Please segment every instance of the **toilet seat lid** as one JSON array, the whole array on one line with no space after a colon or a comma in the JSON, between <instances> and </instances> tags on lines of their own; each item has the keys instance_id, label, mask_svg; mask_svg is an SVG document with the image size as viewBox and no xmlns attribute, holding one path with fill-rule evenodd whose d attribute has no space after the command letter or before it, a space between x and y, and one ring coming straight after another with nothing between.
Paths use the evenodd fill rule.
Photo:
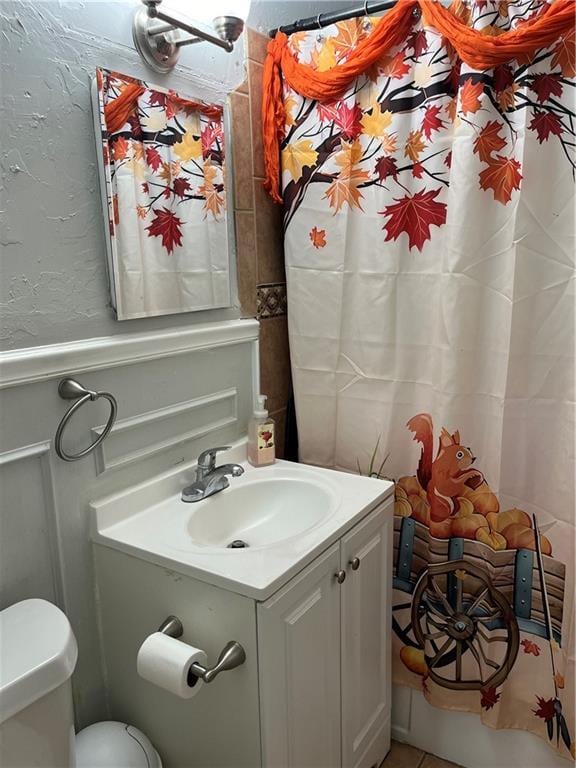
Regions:
<instances>
[{"instance_id":1,"label":"toilet seat lid","mask_svg":"<svg viewBox=\"0 0 576 768\"><path fill-rule=\"evenodd\" d=\"M68 680L73 673L77 658L77 644L67 617L58 607L42 599L28 599L15 604L0 612L0 724Z\"/></svg>"}]
</instances>

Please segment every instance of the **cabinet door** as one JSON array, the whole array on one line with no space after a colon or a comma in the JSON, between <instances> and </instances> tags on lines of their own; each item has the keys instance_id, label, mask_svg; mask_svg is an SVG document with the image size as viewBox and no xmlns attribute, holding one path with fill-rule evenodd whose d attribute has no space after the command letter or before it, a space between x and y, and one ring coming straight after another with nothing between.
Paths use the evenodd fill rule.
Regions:
<instances>
[{"instance_id":1,"label":"cabinet door","mask_svg":"<svg viewBox=\"0 0 576 768\"><path fill-rule=\"evenodd\" d=\"M390 500L357 525L341 541L341 568L347 571L341 595L342 625L342 768L369 768L380 763L389 749L390 739L391 653L391 582L392 570L391 557L393 500Z\"/></svg>"},{"instance_id":2,"label":"cabinet door","mask_svg":"<svg viewBox=\"0 0 576 768\"><path fill-rule=\"evenodd\" d=\"M341 765L340 696L340 586L334 577L340 566L340 547L338 542L316 559L312 564L269 600L258 605L258 634L263 767L268 768L337 768Z\"/></svg>"}]
</instances>

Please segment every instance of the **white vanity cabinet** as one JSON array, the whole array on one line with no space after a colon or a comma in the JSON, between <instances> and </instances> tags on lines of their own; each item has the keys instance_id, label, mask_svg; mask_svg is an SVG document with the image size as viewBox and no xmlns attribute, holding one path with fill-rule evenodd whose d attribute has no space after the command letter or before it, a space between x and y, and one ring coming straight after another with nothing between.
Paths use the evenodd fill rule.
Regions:
<instances>
[{"instance_id":1,"label":"white vanity cabinet","mask_svg":"<svg viewBox=\"0 0 576 768\"><path fill-rule=\"evenodd\" d=\"M380 763L389 748L390 734L390 668L392 500L370 514L271 598L257 606L260 704L263 768L369 768Z\"/></svg>"},{"instance_id":2,"label":"white vanity cabinet","mask_svg":"<svg viewBox=\"0 0 576 768\"><path fill-rule=\"evenodd\" d=\"M228 492L231 503L243 486L268 488L267 482L282 482L285 493L290 494L290 482L312 482L318 476L318 488L326 488L332 512L307 531L267 547L201 551L190 546L187 532L191 517L209 509L206 521L222 524L221 497L198 506L181 503L180 490L186 484L180 469L163 478L94 503L94 558L101 642L110 710L106 717L134 724L146 733L159 751L165 768L374 768L384 759L390 745L390 667L393 489L392 483L278 461L273 468L249 469ZM142 642L171 614L180 618L184 632L180 641L204 649L211 666L228 640L240 642L246 653L245 664L221 674L189 699L180 698L138 676L135 660ZM286 515L303 511L287 504Z\"/></svg>"}]
</instances>

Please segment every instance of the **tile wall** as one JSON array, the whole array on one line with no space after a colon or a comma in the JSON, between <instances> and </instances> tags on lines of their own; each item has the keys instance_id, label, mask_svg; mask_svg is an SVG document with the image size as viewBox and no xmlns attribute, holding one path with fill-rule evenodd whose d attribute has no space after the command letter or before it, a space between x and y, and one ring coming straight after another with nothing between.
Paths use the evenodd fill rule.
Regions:
<instances>
[{"instance_id":1,"label":"tile wall","mask_svg":"<svg viewBox=\"0 0 576 768\"><path fill-rule=\"evenodd\" d=\"M237 249L238 285L242 317L257 317L261 323L261 391L268 396L268 407L277 424L277 454L280 458L283 452L287 403L291 390L291 384L286 309L286 283L284 262L281 206L272 202L263 187L264 172L260 112L261 108L263 64L266 54L267 37L249 28L246 31L246 63L247 79L230 97L234 170L234 200Z\"/></svg>"}]
</instances>

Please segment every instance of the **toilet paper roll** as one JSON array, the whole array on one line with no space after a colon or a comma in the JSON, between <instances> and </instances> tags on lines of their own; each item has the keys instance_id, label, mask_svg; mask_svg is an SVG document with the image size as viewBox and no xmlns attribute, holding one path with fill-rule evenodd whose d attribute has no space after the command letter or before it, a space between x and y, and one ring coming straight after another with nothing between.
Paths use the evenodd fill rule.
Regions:
<instances>
[{"instance_id":1,"label":"toilet paper roll","mask_svg":"<svg viewBox=\"0 0 576 768\"><path fill-rule=\"evenodd\" d=\"M150 682L184 699L189 699L196 695L204 683L198 678L192 687L188 682L188 674L191 664L197 662L206 667L207 657L204 651L187 644L160 632L156 632L148 636L142 644L137 654L137 670L139 675Z\"/></svg>"}]
</instances>

